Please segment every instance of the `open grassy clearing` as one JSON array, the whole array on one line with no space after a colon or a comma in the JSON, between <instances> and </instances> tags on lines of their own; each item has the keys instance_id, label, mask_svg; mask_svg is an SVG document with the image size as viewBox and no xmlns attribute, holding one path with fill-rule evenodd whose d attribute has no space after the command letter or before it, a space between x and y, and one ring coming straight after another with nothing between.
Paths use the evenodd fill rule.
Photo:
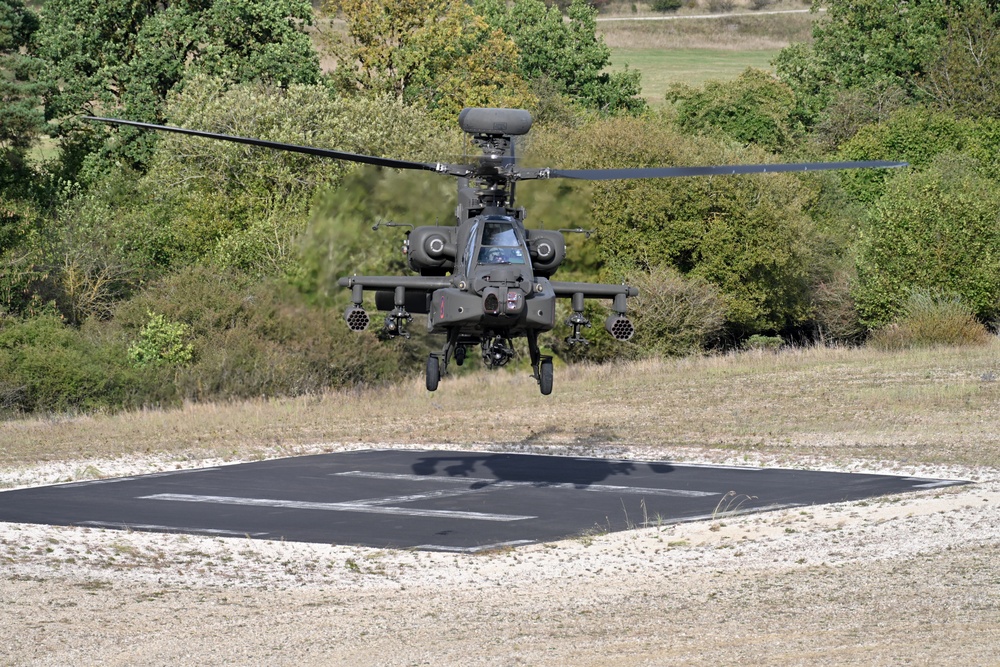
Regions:
<instances>
[{"instance_id":1,"label":"open grassy clearing","mask_svg":"<svg viewBox=\"0 0 1000 667\"><path fill-rule=\"evenodd\" d=\"M773 71L771 63L780 50L757 50L739 51L704 48L683 48L666 50L653 48L617 48L612 51L612 71L622 71L626 65L641 72L642 96L651 105L665 104L665 93L670 84L681 83L696 86L710 80L732 80L749 67Z\"/></svg>"},{"instance_id":2,"label":"open grassy clearing","mask_svg":"<svg viewBox=\"0 0 1000 667\"><path fill-rule=\"evenodd\" d=\"M603 21L598 24L598 32L612 50L612 71L620 71L627 65L642 72L643 97L651 104L664 104L664 92L670 84L677 82L697 86L708 80L727 80L735 78L748 67L773 70L771 63L781 49L792 43L810 41L815 14L757 15L734 14L720 19L690 19L667 21Z\"/></svg>"},{"instance_id":3,"label":"open grassy clearing","mask_svg":"<svg viewBox=\"0 0 1000 667\"><path fill-rule=\"evenodd\" d=\"M981 348L951 348L893 353L861 349L819 348L601 366L571 366L557 369L554 395L543 398L526 372L481 372L446 380L435 394L424 391L422 377L392 387L287 399L260 400L230 404L193 404L177 410L152 410L115 415L18 419L0 424L0 467L16 467L45 461L80 460L158 453L183 459L209 457L244 459L273 454L283 448L318 443L448 443L513 450L542 446L582 454L613 451L615 447L643 446L670 456L703 456L708 449L723 450L727 456L818 457L836 465L859 460L982 466L1000 466L1000 341Z\"/></svg>"},{"instance_id":4,"label":"open grassy clearing","mask_svg":"<svg viewBox=\"0 0 1000 667\"><path fill-rule=\"evenodd\" d=\"M806 13L802 14L771 15L735 14L720 18L692 19L668 21L639 20L631 21L598 21L597 32L611 49L628 48L661 49L703 48L734 51L761 50L777 50L795 42L810 42L812 26L819 15Z\"/></svg>"}]
</instances>

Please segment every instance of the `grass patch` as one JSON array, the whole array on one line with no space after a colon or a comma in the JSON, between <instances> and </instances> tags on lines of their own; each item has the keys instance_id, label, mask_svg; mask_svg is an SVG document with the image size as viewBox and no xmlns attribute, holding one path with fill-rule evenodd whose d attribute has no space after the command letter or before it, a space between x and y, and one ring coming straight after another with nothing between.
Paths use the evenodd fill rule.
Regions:
<instances>
[{"instance_id":1,"label":"grass patch","mask_svg":"<svg viewBox=\"0 0 1000 667\"><path fill-rule=\"evenodd\" d=\"M598 20L597 32L613 50L620 48L658 49L707 49L737 51L778 50L792 43L811 41L812 25L819 15L810 13L771 15L735 14L723 18L668 20Z\"/></svg>"},{"instance_id":2,"label":"grass patch","mask_svg":"<svg viewBox=\"0 0 1000 667\"><path fill-rule=\"evenodd\" d=\"M1000 432L995 428L1000 392L1000 343L995 338L985 346L881 351L868 348L810 348L598 366L579 365L557 368L554 394L543 398L527 371L478 372L445 379L437 393L426 392L422 376L384 389L341 391L289 399L262 399L219 404L187 404L183 408L61 418L29 418L0 422L0 467L52 460L102 458L158 452L186 459L207 456L247 459L278 448L318 443L415 444L459 443L470 448L528 451L539 446L570 454L593 455L615 445L662 448L665 458L684 450L722 449L747 455L815 456L837 461L864 459L936 464L1000 465Z\"/></svg>"},{"instance_id":3,"label":"grass patch","mask_svg":"<svg viewBox=\"0 0 1000 667\"><path fill-rule=\"evenodd\" d=\"M779 49L737 51L702 48L659 49L652 48L614 48L612 52L612 71L622 71L626 65L641 72L642 95L650 105L663 105L665 93L670 84L679 82L694 86L698 86L709 80L731 80L737 78L748 66L773 72L771 61L778 55Z\"/></svg>"},{"instance_id":4,"label":"grass patch","mask_svg":"<svg viewBox=\"0 0 1000 667\"><path fill-rule=\"evenodd\" d=\"M758 15L750 14L733 14L723 18L664 20L614 20L628 17L620 14L598 22L598 33L611 49L611 71L621 71L626 64L642 73L643 97L652 105L664 104L664 94L669 84L678 82L698 86L709 80L732 80L749 67L773 71L771 63L781 49L793 43L811 41L812 24L820 15L811 13ZM635 17L646 19L655 18L639 12Z\"/></svg>"}]
</instances>

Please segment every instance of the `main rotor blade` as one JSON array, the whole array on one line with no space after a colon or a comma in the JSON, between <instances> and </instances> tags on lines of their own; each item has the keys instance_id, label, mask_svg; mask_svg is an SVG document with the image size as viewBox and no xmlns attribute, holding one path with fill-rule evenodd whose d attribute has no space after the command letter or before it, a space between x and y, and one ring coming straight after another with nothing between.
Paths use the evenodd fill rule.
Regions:
<instances>
[{"instance_id":1,"label":"main rotor blade","mask_svg":"<svg viewBox=\"0 0 1000 667\"><path fill-rule=\"evenodd\" d=\"M120 119L88 116L82 116L87 120L130 126L146 129L171 132L262 147L323 157L393 168L432 171L436 172L443 171L447 168L443 165L377 157L322 148L283 143L251 138L214 133L171 126L153 124Z\"/></svg>"},{"instance_id":2,"label":"main rotor blade","mask_svg":"<svg viewBox=\"0 0 1000 667\"><path fill-rule=\"evenodd\" d=\"M689 167L637 168L573 170L561 170L557 169L539 170L539 175L526 175L521 178L563 178L585 180L605 180L702 176L761 173L872 168L894 168L908 166L907 162L875 161L847 161L837 162L787 163L747 165L729 165Z\"/></svg>"}]
</instances>

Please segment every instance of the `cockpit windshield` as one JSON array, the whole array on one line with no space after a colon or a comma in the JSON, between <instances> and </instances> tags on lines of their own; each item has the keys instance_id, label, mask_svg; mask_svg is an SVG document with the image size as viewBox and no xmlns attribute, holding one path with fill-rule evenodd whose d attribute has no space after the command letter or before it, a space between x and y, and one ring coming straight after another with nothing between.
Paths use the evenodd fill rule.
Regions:
<instances>
[{"instance_id":1,"label":"cockpit windshield","mask_svg":"<svg viewBox=\"0 0 1000 667\"><path fill-rule=\"evenodd\" d=\"M525 264L525 257L523 247L512 223L504 221L487 221L484 225L483 233L478 258L479 264Z\"/></svg>"}]
</instances>

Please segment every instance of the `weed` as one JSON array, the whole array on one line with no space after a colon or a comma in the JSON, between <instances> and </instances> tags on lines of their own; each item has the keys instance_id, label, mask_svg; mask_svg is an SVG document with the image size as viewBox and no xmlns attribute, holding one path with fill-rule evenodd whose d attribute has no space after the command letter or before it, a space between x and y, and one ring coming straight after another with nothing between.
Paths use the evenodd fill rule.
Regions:
<instances>
[{"instance_id":1,"label":"weed","mask_svg":"<svg viewBox=\"0 0 1000 667\"><path fill-rule=\"evenodd\" d=\"M749 500L756 500L758 496L752 496L745 494L738 494L734 491L730 491L722 497L713 512L712 517L713 520L719 517L738 514L743 504Z\"/></svg>"}]
</instances>

